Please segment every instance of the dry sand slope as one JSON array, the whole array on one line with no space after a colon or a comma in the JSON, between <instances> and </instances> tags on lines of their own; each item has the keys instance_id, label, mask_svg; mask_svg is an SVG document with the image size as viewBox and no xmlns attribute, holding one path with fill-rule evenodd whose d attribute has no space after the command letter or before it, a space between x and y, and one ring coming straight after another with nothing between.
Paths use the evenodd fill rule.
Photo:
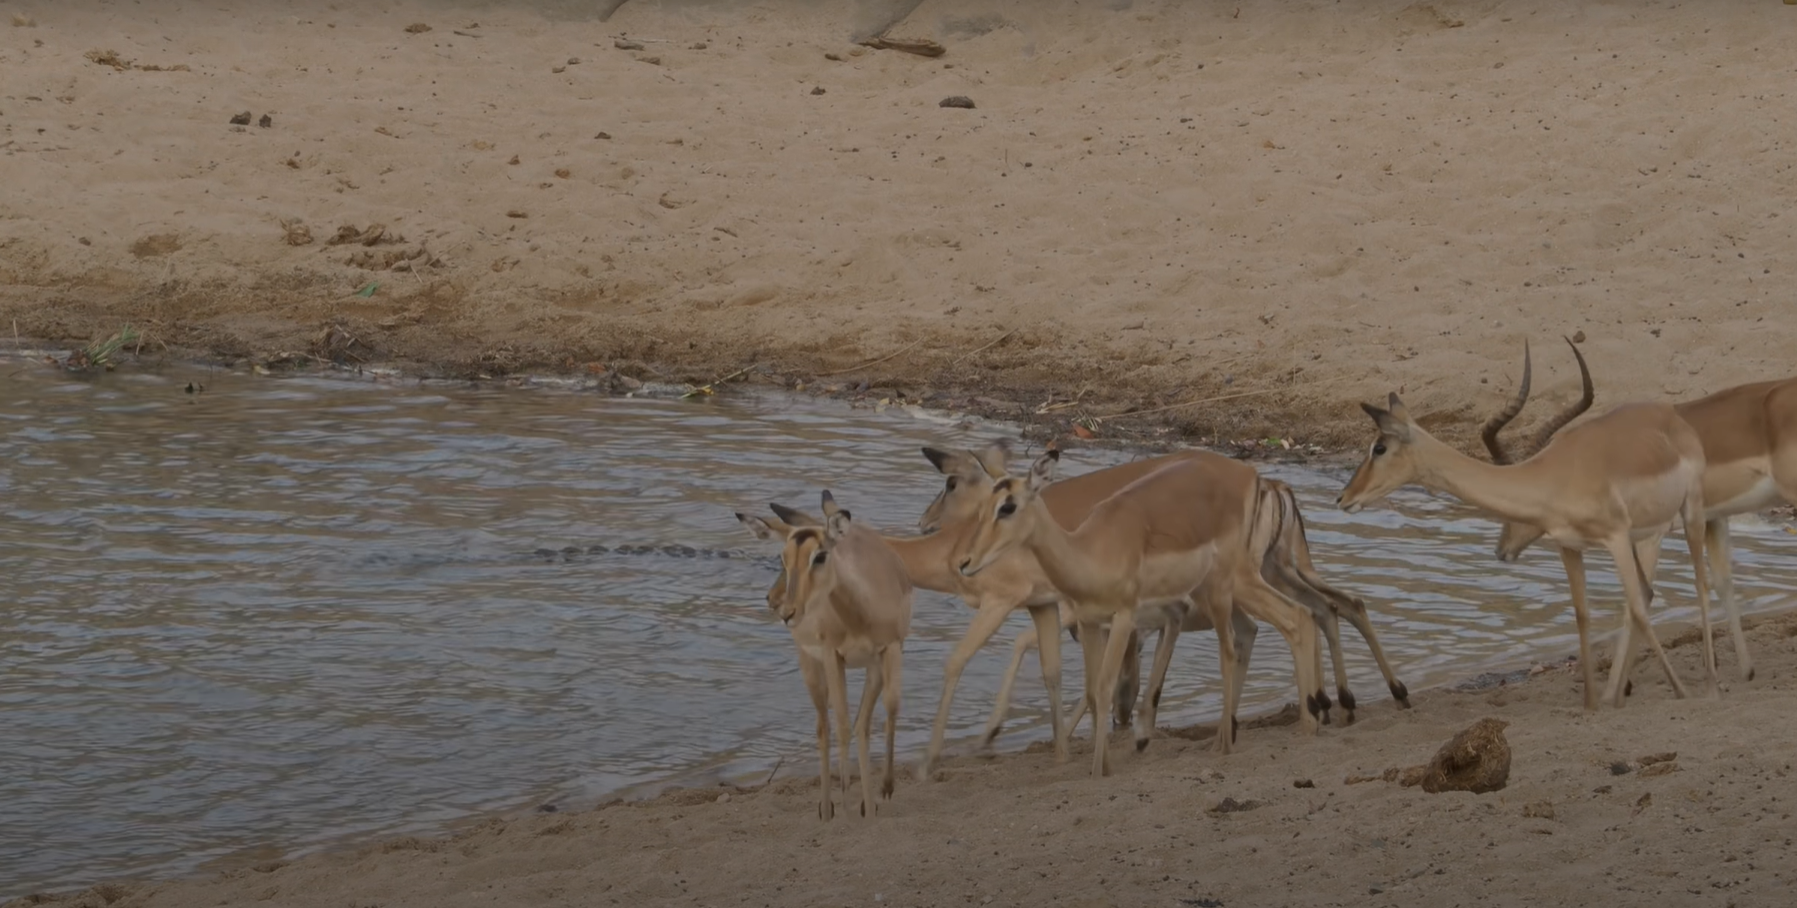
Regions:
<instances>
[{"instance_id":1,"label":"dry sand slope","mask_svg":"<svg viewBox=\"0 0 1797 908\"><path fill-rule=\"evenodd\" d=\"M950 761L939 784L903 783L875 820L815 818L815 779L804 772L759 791L690 790L591 812L495 819L452 839L401 839L355 851L233 869L206 880L105 885L50 902L69 908L252 905L310 908L493 905L1037 906L1471 906L1476 905L1787 906L1797 878L1791 865L1797 796L1790 718L1797 707L1797 618L1762 621L1749 632L1759 679L1740 684L1724 651L1722 699L1672 700L1655 666L1635 673L1636 693L1623 710L1582 711L1576 669L1557 668L1510 687L1473 692L1425 691L1405 713L1382 701L1362 711L1360 722L1301 741L1290 726L1244 730L1239 753L1216 758L1194 728L1155 741L1144 754L1123 756L1115 776L1092 780L1082 759L1056 766L1044 753ZM1483 795L1425 792L1369 777L1424 761L1456 731L1487 715L1506 721L1512 760L1508 788ZM1671 653L1685 679L1702 677L1689 632Z\"/></svg>"},{"instance_id":2,"label":"dry sand slope","mask_svg":"<svg viewBox=\"0 0 1797 908\"><path fill-rule=\"evenodd\" d=\"M1322 443L1360 441L1367 427L1352 403L1400 387L1454 431L1496 403L1527 335L1542 349L1540 389L1563 400L1575 385L1554 335L1583 330L1605 400L1694 394L1791 371L1790 279L1797 270L1797 10L1778 3L1316 2L910 2L626 3L607 21L571 13L616 5L105 3L4 0L0 17L0 318L27 336L83 342L135 320L159 342L237 357L299 350L346 360L400 357L461 371L605 368L706 379L757 362L799 376L900 353L846 380L1025 401L1084 393L1085 414L1272 389L1160 415L1194 433L1275 431ZM939 58L856 48L850 38L911 8L891 32L937 39L949 49ZM385 226L378 243L329 245L341 226ZM976 110L937 107L950 94L974 98Z\"/></svg>"}]
</instances>

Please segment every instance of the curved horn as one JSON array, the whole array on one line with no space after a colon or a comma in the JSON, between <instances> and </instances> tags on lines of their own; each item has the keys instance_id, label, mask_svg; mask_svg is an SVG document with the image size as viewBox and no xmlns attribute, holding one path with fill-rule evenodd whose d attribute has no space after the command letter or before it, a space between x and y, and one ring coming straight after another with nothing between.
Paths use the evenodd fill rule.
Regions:
<instances>
[{"instance_id":1,"label":"curved horn","mask_svg":"<svg viewBox=\"0 0 1797 908\"><path fill-rule=\"evenodd\" d=\"M1546 446L1556 432L1590 408L1594 401L1594 384L1586 362L1576 344L1569 338L1564 338L1571 347L1577 360L1582 379L1582 395L1580 399L1565 410L1548 421L1537 433L1531 443L1527 456L1532 457Z\"/></svg>"},{"instance_id":2,"label":"curved horn","mask_svg":"<svg viewBox=\"0 0 1797 908\"><path fill-rule=\"evenodd\" d=\"M1520 413L1526 403L1531 388L1532 366L1529 345L1525 338L1525 357L1522 376L1515 394L1505 408L1488 420L1481 431L1481 437L1491 456L1494 464L1505 465L1513 462L1498 439L1498 433Z\"/></svg>"}]
</instances>

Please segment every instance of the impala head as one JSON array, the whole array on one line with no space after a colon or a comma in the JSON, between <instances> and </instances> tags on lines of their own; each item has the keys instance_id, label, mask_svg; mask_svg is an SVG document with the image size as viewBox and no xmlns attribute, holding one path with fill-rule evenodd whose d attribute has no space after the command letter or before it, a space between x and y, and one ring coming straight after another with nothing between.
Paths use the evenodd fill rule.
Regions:
<instances>
[{"instance_id":1,"label":"impala head","mask_svg":"<svg viewBox=\"0 0 1797 908\"><path fill-rule=\"evenodd\" d=\"M1044 509L1033 507L1042 488L1053 481L1060 452L1051 448L1034 462L1025 477L1004 476L994 481L983 501L972 542L957 568L963 576L974 576L1028 537L1036 521L1044 515Z\"/></svg>"},{"instance_id":2,"label":"impala head","mask_svg":"<svg viewBox=\"0 0 1797 908\"><path fill-rule=\"evenodd\" d=\"M1360 406L1374 420L1379 433L1369 448L1367 456L1337 499L1338 506L1351 513L1359 511L1366 503L1380 498L1415 479L1420 471L1413 442L1422 431L1411 418L1406 408L1396 393L1390 393L1386 410L1364 403Z\"/></svg>"},{"instance_id":3,"label":"impala head","mask_svg":"<svg viewBox=\"0 0 1797 908\"><path fill-rule=\"evenodd\" d=\"M1594 386L1587 364L1577 346L1570 338L1564 338L1571 347L1581 372L1582 390L1581 398L1544 423L1521 455L1520 460L1532 458L1550 442L1555 433L1589 409L1594 401ZM1531 368L1528 346L1525 340L1525 358L1522 377L1515 395L1506 407L1485 424L1481 436L1496 465L1508 465L1517 461L1498 439L1498 432L1519 414L1528 398L1531 378ZM1545 534L1540 528L1531 524L1504 522L1496 548L1497 559L1504 562L1515 562L1527 547Z\"/></svg>"},{"instance_id":4,"label":"impala head","mask_svg":"<svg viewBox=\"0 0 1797 908\"><path fill-rule=\"evenodd\" d=\"M992 482L1005 475L1010 451L1007 444L1002 438L977 451L945 450L925 446L921 452L946 477L944 487L925 510L918 523L920 532L930 532L968 518L984 499Z\"/></svg>"},{"instance_id":5,"label":"impala head","mask_svg":"<svg viewBox=\"0 0 1797 908\"><path fill-rule=\"evenodd\" d=\"M782 541L781 573L767 593L768 604L788 627L802 619L807 604L829 596L836 585L836 571L829 555L849 525L850 513L838 507L830 493L826 491L821 494L825 519L821 524L807 515L779 505L772 506L780 519L770 520L737 513L737 517L757 538Z\"/></svg>"}]
</instances>

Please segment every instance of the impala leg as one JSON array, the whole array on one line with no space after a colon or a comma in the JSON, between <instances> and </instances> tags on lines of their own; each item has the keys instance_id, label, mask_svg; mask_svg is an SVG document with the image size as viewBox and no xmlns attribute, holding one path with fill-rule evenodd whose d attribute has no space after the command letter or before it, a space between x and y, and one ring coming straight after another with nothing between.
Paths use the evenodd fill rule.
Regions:
<instances>
[{"instance_id":1,"label":"impala leg","mask_svg":"<svg viewBox=\"0 0 1797 908\"><path fill-rule=\"evenodd\" d=\"M1632 645L1634 624L1631 619L1627 627L1629 634L1619 635L1615 659L1627 659L1622 690L1624 699L1632 693L1632 679L1641 663L1651 655L1651 649ZM1653 583L1657 575L1657 563L1661 552L1662 535L1635 542L1634 549L1636 559L1640 567L1650 606L1655 595Z\"/></svg>"},{"instance_id":2,"label":"impala leg","mask_svg":"<svg viewBox=\"0 0 1797 908\"><path fill-rule=\"evenodd\" d=\"M840 653L831 653L828 657L826 679L829 686L829 699L837 727L837 743L839 750L839 780L845 810L848 803L848 788L851 775L849 762L851 751L850 737L853 726L848 713L846 690L846 665Z\"/></svg>"},{"instance_id":3,"label":"impala leg","mask_svg":"<svg viewBox=\"0 0 1797 908\"><path fill-rule=\"evenodd\" d=\"M1089 711L1089 705L1087 697L1082 694L1076 700L1068 721L1069 737L1076 732L1080 721L1086 717Z\"/></svg>"},{"instance_id":4,"label":"impala leg","mask_svg":"<svg viewBox=\"0 0 1797 908\"><path fill-rule=\"evenodd\" d=\"M1242 610L1230 607L1230 616L1235 644L1236 663L1234 676L1231 680L1235 702L1239 705L1259 628L1258 624ZM1233 739L1239 729L1239 722L1232 716L1228 725Z\"/></svg>"},{"instance_id":5,"label":"impala leg","mask_svg":"<svg viewBox=\"0 0 1797 908\"><path fill-rule=\"evenodd\" d=\"M950 654L945 664L943 690L931 737L918 777L923 780L929 780L939 757L946 734L946 727L955 689L967 663L1002 625L1016 603L1001 604L983 599L966 633Z\"/></svg>"},{"instance_id":6,"label":"impala leg","mask_svg":"<svg viewBox=\"0 0 1797 908\"><path fill-rule=\"evenodd\" d=\"M1593 662L1589 640L1589 618L1586 597L1586 578L1583 553L1573 549L1561 548L1560 553L1568 579L1579 640L1579 657L1584 685L1584 705L1587 710L1596 710L1598 703L1598 695L1595 666ZM1627 630L1625 626L1619 646L1626 642Z\"/></svg>"},{"instance_id":7,"label":"impala leg","mask_svg":"<svg viewBox=\"0 0 1797 908\"><path fill-rule=\"evenodd\" d=\"M1225 755L1231 752L1235 743L1239 698L1245 677L1247 661L1257 629L1252 620L1234 607L1230 597L1204 596L1200 604L1208 613L1219 642L1219 676L1223 684L1223 710L1218 722L1217 735L1213 747L1216 753Z\"/></svg>"},{"instance_id":8,"label":"impala leg","mask_svg":"<svg viewBox=\"0 0 1797 908\"><path fill-rule=\"evenodd\" d=\"M1732 543L1728 517L1723 517L1708 521L1705 525L1706 539L1706 554L1709 560L1710 576L1729 623L1729 629L1736 651L1741 679L1748 681L1753 680L1755 672L1745 639L1732 581Z\"/></svg>"},{"instance_id":9,"label":"impala leg","mask_svg":"<svg viewBox=\"0 0 1797 908\"><path fill-rule=\"evenodd\" d=\"M1070 724L1062 721L1062 660L1060 635L1063 625L1059 603L1047 606L1031 606L1029 610L1037 638L1038 657L1046 693L1048 697L1052 731L1055 744L1055 760L1064 763L1068 758L1067 741L1071 731Z\"/></svg>"},{"instance_id":10,"label":"impala leg","mask_svg":"<svg viewBox=\"0 0 1797 908\"><path fill-rule=\"evenodd\" d=\"M1300 700L1299 733L1313 736L1318 730L1318 710L1314 695L1318 685L1312 674L1317 663L1315 652L1317 645L1316 623L1307 609L1279 594L1256 571L1238 570L1233 590L1234 602L1253 618L1271 625L1286 639L1294 660L1294 671Z\"/></svg>"},{"instance_id":11,"label":"impala leg","mask_svg":"<svg viewBox=\"0 0 1797 908\"><path fill-rule=\"evenodd\" d=\"M1093 765L1094 774L1104 776L1109 774L1108 716L1125 650L1135 638L1134 629L1135 610L1132 606L1118 609L1112 616L1110 633L1102 654L1102 662L1097 671L1097 689L1093 691L1095 757Z\"/></svg>"},{"instance_id":12,"label":"impala leg","mask_svg":"<svg viewBox=\"0 0 1797 908\"><path fill-rule=\"evenodd\" d=\"M1082 706L1093 714L1093 748L1101 753L1106 745L1105 724L1108 720L1108 716L1101 714L1095 701L1107 642L1100 625L1094 622L1081 621L1078 625L1084 668L1084 693Z\"/></svg>"},{"instance_id":13,"label":"impala leg","mask_svg":"<svg viewBox=\"0 0 1797 908\"><path fill-rule=\"evenodd\" d=\"M1148 683L1146 701L1141 710L1141 721L1136 723L1134 737L1136 750L1140 752L1148 746L1155 729L1160 699L1165 678L1180 631L1180 621L1176 618L1166 622L1160 630Z\"/></svg>"},{"instance_id":14,"label":"impala leg","mask_svg":"<svg viewBox=\"0 0 1797 908\"><path fill-rule=\"evenodd\" d=\"M1005 671L992 713L989 718L980 743L982 749L989 748L1001 730L1007 714L1016 677L1030 649L1037 648L1037 631L1033 627L1023 631L1014 641L1011 660ZM1060 741L1057 714L1056 742L1058 747Z\"/></svg>"},{"instance_id":15,"label":"impala leg","mask_svg":"<svg viewBox=\"0 0 1797 908\"><path fill-rule=\"evenodd\" d=\"M1323 640L1327 643L1335 669L1338 688L1338 692L1346 690L1346 674L1341 655L1339 624L1332 609L1325 608L1321 610L1310 609L1311 623L1322 639L1312 647L1313 658L1312 677L1316 687L1315 699L1319 712L1321 724L1330 724L1332 704L1323 685ZM1345 721L1351 723L1351 716Z\"/></svg>"},{"instance_id":16,"label":"impala leg","mask_svg":"<svg viewBox=\"0 0 1797 908\"><path fill-rule=\"evenodd\" d=\"M1713 639L1713 630L1709 613L1709 581L1705 553L1708 532L1703 516L1701 487L1696 487L1687 499L1683 516L1684 535L1693 565L1695 589L1698 601L1699 617L1702 628L1703 655L1706 673L1706 693L1712 696L1720 695L1719 682Z\"/></svg>"},{"instance_id":17,"label":"impala leg","mask_svg":"<svg viewBox=\"0 0 1797 908\"><path fill-rule=\"evenodd\" d=\"M1298 567L1298 576L1326 600L1331 607L1331 621L1337 616L1346 618L1366 643L1394 699L1401 708L1410 708L1407 686L1397 677L1375 634L1364 602L1331 586L1301 562ZM1336 654L1337 666L1338 697L1351 723L1355 706L1353 695L1345 688L1345 669L1340 662L1340 656ZM1339 653L1339 642L1331 642L1332 653Z\"/></svg>"},{"instance_id":18,"label":"impala leg","mask_svg":"<svg viewBox=\"0 0 1797 908\"><path fill-rule=\"evenodd\" d=\"M883 798L891 798L895 788L895 737L902 690L902 642L889 645L882 653L882 679L884 683L884 704L886 720L886 755L882 791Z\"/></svg>"},{"instance_id":19,"label":"impala leg","mask_svg":"<svg viewBox=\"0 0 1797 908\"><path fill-rule=\"evenodd\" d=\"M1300 644L1309 655L1311 665L1309 675L1310 684L1315 693L1313 708L1315 719L1310 723L1307 733L1314 734L1319 730L1321 720L1326 719L1330 703L1324 691L1321 675L1322 658L1319 628L1314 616L1304 609L1298 616L1298 628Z\"/></svg>"},{"instance_id":20,"label":"impala leg","mask_svg":"<svg viewBox=\"0 0 1797 908\"><path fill-rule=\"evenodd\" d=\"M1141 652L1146 642L1140 628L1131 631L1125 646L1112 701L1112 730L1125 730L1132 727L1141 686ZM1157 650L1165 642L1164 629L1157 631Z\"/></svg>"},{"instance_id":21,"label":"impala leg","mask_svg":"<svg viewBox=\"0 0 1797 908\"><path fill-rule=\"evenodd\" d=\"M825 664L810 657L801 650L799 660L802 676L816 711L816 733L820 773L818 810L820 819L829 820L833 815L830 773L829 710L830 706Z\"/></svg>"},{"instance_id":22,"label":"impala leg","mask_svg":"<svg viewBox=\"0 0 1797 908\"><path fill-rule=\"evenodd\" d=\"M1410 709L1407 686L1397 677L1375 634L1364 602L1332 586L1317 573L1309 551L1303 515L1294 498L1289 502L1295 531L1289 534L1290 568L1303 583L1319 594L1332 606L1334 615L1345 616L1367 645L1394 699L1401 708ZM1337 664L1338 696L1351 723L1355 706L1351 692L1342 686L1345 669L1340 666L1340 656L1336 655ZM1338 652L1337 644L1332 643L1332 652Z\"/></svg>"},{"instance_id":23,"label":"impala leg","mask_svg":"<svg viewBox=\"0 0 1797 908\"><path fill-rule=\"evenodd\" d=\"M1340 641L1339 623L1335 609L1284 563L1269 558L1268 569L1263 569L1262 576L1273 588L1286 598L1303 606L1310 614L1323 639L1327 642L1334 667L1338 693L1346 713L1345 723L1351 723L1354 698L1347 686L1347 679ZM1331 703L1322 685L1323 672L1322 653L1319 645L1312 670L1317 687L1310 699L1319 712L1322 724L1330 724Z\"/></svg>"},{"instance_id":24,"label":"impala leg","mask_svg":"<svg viewBox=\"0 0 1797 908\"><path fill-rule=\"evenodd\" d=\"M1618 564L1618 574L1623 583L1627 610L1624 627L1625 638L1630 621L1642 628L1653 651L1674 691L1675 697L1686 698L1688 694L1651 627L1646 608L1649 592L1633 547L1625 536L1607 544ZM1624 660L1614 660L1608 690L1608 699L1619 707L1622 703L1622 687L1625 665Z\"/></svg>"},{"instance_id":25,"label":"impala leg","mask_svg":"<svg viewBox=\"0 0 1797 908\"><path fill-rule=\"evenodd\" d=\"M872 717L883 685L880 657L868 665L859 707L855 716L853 736L856 744L862 788L861 817L871 817L874 812L872 792L872 769L869 750Z\"/></svg>"},{"instance_id":26,"label":"impala leg","mask_svg":"<svg viewBox=\"0 0 1797 908\"><path fill-rule=\"evenodd\" d=\"M1022 661L1035 647L1035 628L1025 628L1012 643L1012 659L1005 669L1005 680L999 681L999 693L996 703L992 703L992 716L987 717L987 731L979 736L979 749L989 748L1005 727L1005 717L1010 711L1010 693L1017 680L1017 672L1022 671Z\"/></svg>"}]
</instances>

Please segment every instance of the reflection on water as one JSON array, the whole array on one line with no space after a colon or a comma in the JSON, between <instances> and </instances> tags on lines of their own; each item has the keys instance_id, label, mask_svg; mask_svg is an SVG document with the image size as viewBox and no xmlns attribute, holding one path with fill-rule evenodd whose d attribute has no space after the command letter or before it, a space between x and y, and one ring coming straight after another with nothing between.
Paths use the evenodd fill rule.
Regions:
<instances>
[{"instance_id":1,"label":"reflection on water","mask_svg":"<svg viewBox=\"0 0 1797 908\"><path fill-rule=\"evenodd\" d=\"M770 560L730 514L774 499L810 507L825 483L860 517L907 528L939 486L918 445L977 445L999 429L785 398L713 401L619 400L557 390L251 376L183 369L76 379L22 363L0 389L0 777L0 897L124 874L172 874L249 847L287 851L347 837L440 829L446 821L543 799L580 803L669 780L763 774L781 758L800 765L811 751L812 717L784 630L764 612ZM1573 648L1558 559L1543 549L1506 568L1491 559L1495 528L1460 506L1411 492L1395 497L1396 509L1345 516L1329 505L1344 476L1273 467L1300 492L1322 573L1368 601L1388 652L1412 688ZM959 601L920 591L907 659L901 748L914 754L926 739L942 662L971 614ZM1789 597L1797 577L1775 528L1736 531L1744 600L1768 605ZM1216 710L1209 636L1185 635L1162 712L1168 722L1192 722ZM953 718L956 735L976 733L994 694L1005 653L995 645L968 669ZM1247 697L1251 709L1285 698L1290 661L1277 635L1264 633ZM1042 734L1043 695L1030 669L1004 747ZM536 548L688 545L720 554L602 553L544 563ZM1354 684L1370 709L1389 708L1373 663L1348 629ZM1082 450L1065 459L1068 473L1128 457ZM1671 598L1689 603L1688 574L1669 556ZM1618 592L1597 576L1593 594L1611 603Z\"/></svg>"}]
</instances>

